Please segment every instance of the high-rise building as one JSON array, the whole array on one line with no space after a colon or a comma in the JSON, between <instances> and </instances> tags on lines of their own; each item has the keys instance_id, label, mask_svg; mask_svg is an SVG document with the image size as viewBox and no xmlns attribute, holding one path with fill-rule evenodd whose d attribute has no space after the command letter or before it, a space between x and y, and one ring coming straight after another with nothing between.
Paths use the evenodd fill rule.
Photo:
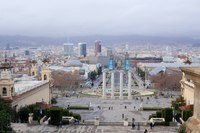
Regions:
<instances>
[{"instance_id":1,"label":"high-rise building","mask_svg":"<svg viewBox=\"0 0 200 133\"><path fill-rule=\"evenodd\" d=\"M74 54L74 44L72 43L65 43L63 44L64 48L64 53L66 56L70 56Z\"/></svg>"},{"instance_id":2,"label":"high-rise building","mask_svg":"<svg viewBox=\"0 0 200 133\"><path fill-rule=\"evenodd\" d=\"M96 40L95 43L95 56L98 55L102 54L101 53L101 41Z\"/></svg>"},{"instance_id":3,"label":"high-rise building","mask_svg":"<svg viewBox=\"0 0 200 133\"><path fill-rule=\"evenodd\" d=\"M78 43L78 56L81 57L86 57L87 53L87 49L86 45L88 44L85 43Z\"/></svg>"}]
</instances>

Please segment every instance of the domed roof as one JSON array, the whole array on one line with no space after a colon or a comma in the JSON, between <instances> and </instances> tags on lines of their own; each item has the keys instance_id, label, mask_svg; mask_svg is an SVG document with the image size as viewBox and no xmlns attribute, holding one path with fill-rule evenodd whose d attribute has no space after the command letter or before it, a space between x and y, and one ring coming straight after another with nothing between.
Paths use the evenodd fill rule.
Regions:
<instances>
[{"instance_id":1,"label":"domed roof","mask_svg":"<svg viewBox=\"0 0 200 133\"><path fill-rule=\"evenodd\" d=\"M67 66L72 67L73 66L78 67L82 67L82 63L78 60L68 60L66 63Z\"/></svg>"}]
</instances>

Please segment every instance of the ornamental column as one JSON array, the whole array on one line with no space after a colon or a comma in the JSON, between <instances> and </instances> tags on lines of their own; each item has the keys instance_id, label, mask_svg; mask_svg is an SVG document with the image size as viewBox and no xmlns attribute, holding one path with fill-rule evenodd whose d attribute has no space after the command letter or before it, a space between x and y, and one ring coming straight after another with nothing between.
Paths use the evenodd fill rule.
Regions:
<instances>
[{"instance_id":1,"label":"ornamental column","mask_svg":"<svg viewBox=\"0 0 200 133\"><path fill-rule=\"evenodd\" d=\"M111 71L111 99L114 99L114 71Z\"/></svg>"},{"instance_id":2,"label":"ornamental column","mask_svg":"<svg viewBox=\"0 0 200 133\"><path fill-rule=\"evenodd\" d=\"M103 81L102 94L102 98L105 98L105 94L106 84L106 71L103 71Z\"/></svg>"},{"instance_id":3,"label":"ornamental column","mask_svg":"<svg viewBox=\"0 0 200 133\"><path fill-rule=\"evenodd\" d=\"M120 71L120 91L119 98L122 99L123 99L123 71Z\"/></svg>"},{"instance_id":4,"label":"ornamental column","mask_svg":"<svg viewBox=\"0 0 200 133\"><path fill-rule=\"evenodd\" d=\"M132 76L131 78L132 75L130 71L128 71L128 99L131 99L131 86Z\"/></svg>"}]
</instances>

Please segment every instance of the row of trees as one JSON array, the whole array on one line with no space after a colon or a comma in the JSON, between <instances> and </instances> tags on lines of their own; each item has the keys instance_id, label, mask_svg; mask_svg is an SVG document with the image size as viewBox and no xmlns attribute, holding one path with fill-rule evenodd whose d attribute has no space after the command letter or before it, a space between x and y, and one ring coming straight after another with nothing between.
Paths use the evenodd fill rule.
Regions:
<instances>
[{"instance_id":1,"label":"row of trees","mask_svg":"<svg viewBox=\"0 0 200 133\"><path fill-rule=\"evenodd\" d=\"M154 88L160 91L174 91L179 89L180 87L180 83L179 83L181 79L181 76L183 75L179 74L173 74L162 73L158 74L154 76L151 77L151 80L154 85Z\"/></svg>"},{"instance_id":2,"label":"row of trees","mask_svg":"<svg viewBox=\"0 0 200 133\"><path fill-rule=\"evenodd\" d=\"M58 88L59 89L72 89L79 88L80 86L80 84L82 81L83 80L79 74L72 74L71 72L59 71L53 71L52 74L53 81L54 83L54 87Z\"/></svg>"}]
</instances>

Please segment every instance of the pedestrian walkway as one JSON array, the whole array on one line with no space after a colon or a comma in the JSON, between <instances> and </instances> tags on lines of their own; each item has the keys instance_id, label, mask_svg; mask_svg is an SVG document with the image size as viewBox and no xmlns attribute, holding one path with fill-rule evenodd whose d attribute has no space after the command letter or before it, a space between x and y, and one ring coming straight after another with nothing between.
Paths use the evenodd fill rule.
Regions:
<instances>
[{"instance_id":1,"label":"pedestrian walkway","mask_svg":"<svg viewBox=\"0 0 200 133\"><path fill-rule=\"evenodd\" d=\"M32 126L27 126L27 124L12 124L13 129L17 132L15 133L68 133L66 132L73 133L144 133L144 130L147 129L148 131L148 133L176 133L176 127L170 127L158 126L154 127L151 131L150 127L146 126L140 126L140 131L136 125L135 129L132 129L131 126L126 127L124 126L95 126L89 125L91 126L83 125L69 125L58 128L55 126L46 126L42 125Z\"/></svg>"}]
</instances>

